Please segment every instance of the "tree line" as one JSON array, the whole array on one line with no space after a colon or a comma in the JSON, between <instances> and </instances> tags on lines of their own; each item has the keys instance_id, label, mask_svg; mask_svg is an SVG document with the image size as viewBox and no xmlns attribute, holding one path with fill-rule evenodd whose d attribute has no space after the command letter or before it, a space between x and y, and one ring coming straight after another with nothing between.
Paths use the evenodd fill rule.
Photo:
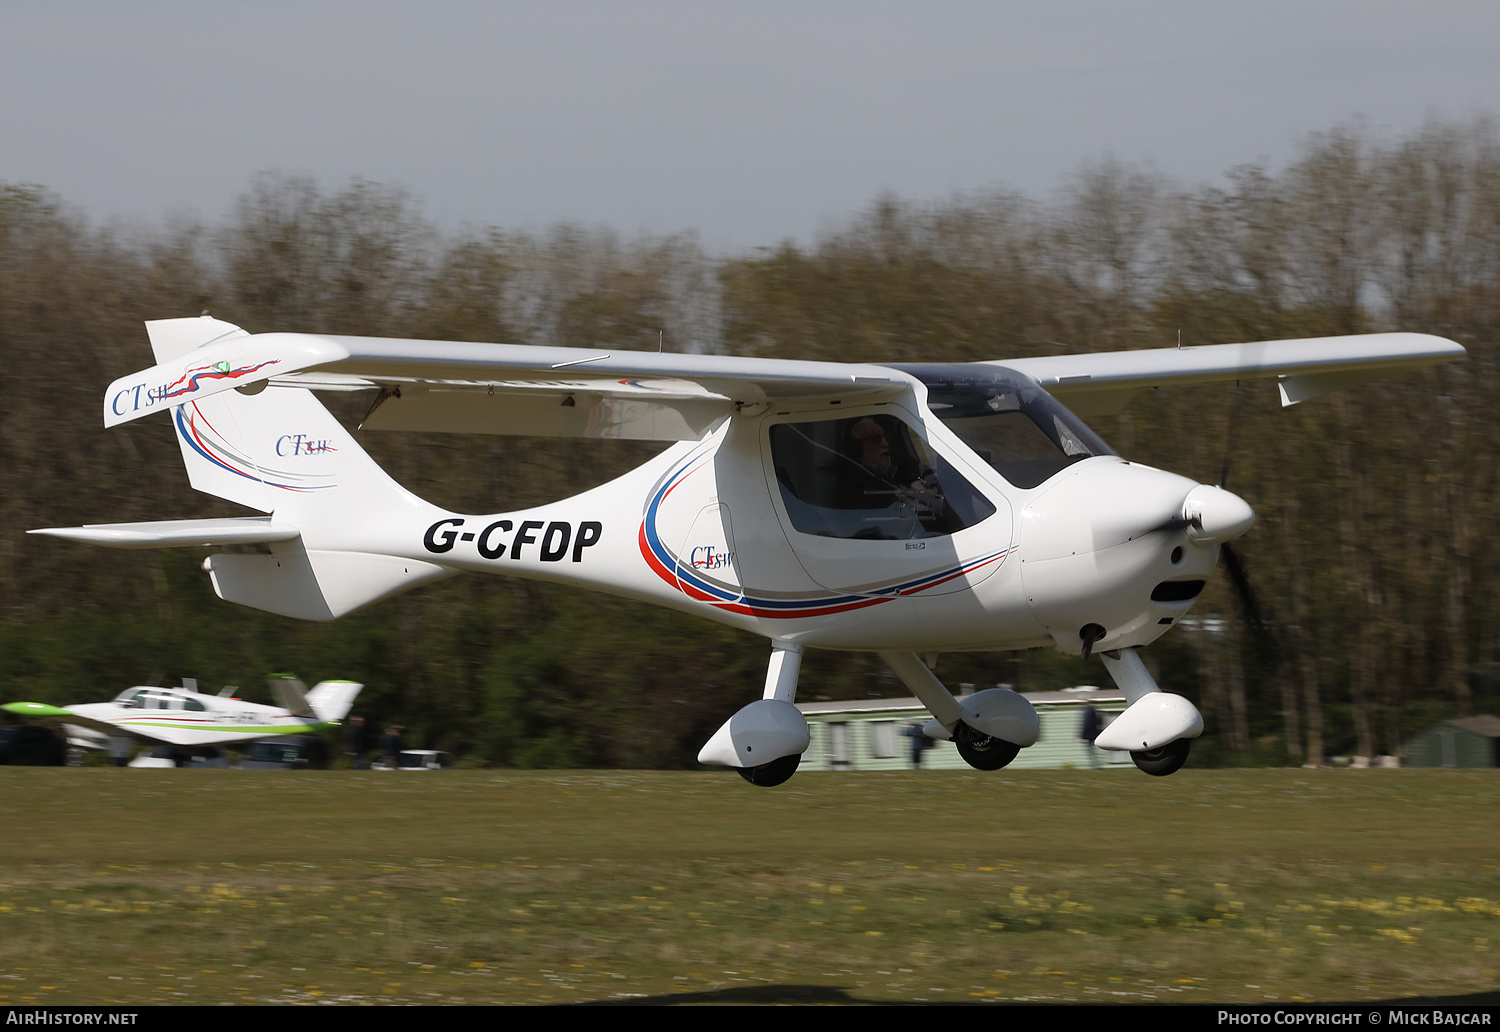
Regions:
<instances>
[{"instance_id":1,"label":"tree line","mask_svg":"<svg viewBox=\"0 0 1500 1032\"><path fill-rule=\"evenodd\" d=\"M501 578L461 577L388 601L332 625L303 624L217 602L193 552L107 552L24 536L32 527L235 514L232 504L190 491L166 422L147 419L104 433L97 413L107 383L150 362L142 321L207 312L253 331L282 330L714 353L867 362L958 361L1404 329L1446 335L1469 348L1467 360L1281 409L1268 382L1161 390L1092 425L1122 456L1228 486L1251 502L1261 519L1239 546L1256 593L1263 634L1217 576L1188 621L1146 651L1164 686L1192 697L1206 713L1210 736L1194 755L1216 762L1319 762L1326 754L1386 754L1437 718L1496 709L1495 478L1496 326L1500 319L1500 134L1486 118L1431 124L1395 141L1343 126L1308 138L1287 168L1236 167L1216 186L1191 186L1107 159L1082 168L1050 199L994 190L925 204L887 195L815 242L712 255L690 234L632 237L570 224L539 232L436 228L402 190L357 180L332 191L304 178L259 176L219 224L177 219L153 226L97 225L42 187L0 183L0 457L9 485L0 500L0 697L62 703L107 697L127 685L189 677L244 685L252 698L270 669L366 681L360 706L376 723L403 722L410 740L492 765L686 766L716 724L759 691L767 651L763 640L627 601ZM485 512L543 503L606 481L654 452L643 443L362 433L359 440L402 484L456 511ZM938 673L952 685L1011 683L1026 691L1108 680L1100 666L1042 651L941 657ZM803 667L802 699L905 694L872 656L812 653ZM329 406L356 424L368 399L335 396Z\"/></svg>"}]
</instances>

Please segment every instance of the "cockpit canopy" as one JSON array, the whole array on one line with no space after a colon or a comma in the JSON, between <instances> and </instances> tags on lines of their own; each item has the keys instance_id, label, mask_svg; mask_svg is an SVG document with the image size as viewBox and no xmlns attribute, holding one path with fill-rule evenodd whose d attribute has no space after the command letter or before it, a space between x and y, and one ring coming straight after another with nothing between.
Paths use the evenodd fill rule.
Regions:
<instances>
[{"instance_id":1,"label":"cockpit canopy","mask_svg":"<svg viewBox=\"0 0 1500 1032\"><path fill-rule=\"evenodd\" d=\"M198 712L206 711L204 704L198 700L187 695L167 689L131 688L121 693L114 701L125 708L186 710Z\"/></svg>"},{"instance_id":2,"label":"cockpit canopy","mask_svg":"<svg viewBox=\"0 0 1500 1032\"><path fill-rule=\"evenodd\" d=\"M1027 489L1038 486L1068 466L1091 456L1115 454L1097 435L1033 381L1012 369L986 364L903 364L895 367L916 377L928 387L928 408L973 451L1016 487Z\"/></svg>"}]
</instances>

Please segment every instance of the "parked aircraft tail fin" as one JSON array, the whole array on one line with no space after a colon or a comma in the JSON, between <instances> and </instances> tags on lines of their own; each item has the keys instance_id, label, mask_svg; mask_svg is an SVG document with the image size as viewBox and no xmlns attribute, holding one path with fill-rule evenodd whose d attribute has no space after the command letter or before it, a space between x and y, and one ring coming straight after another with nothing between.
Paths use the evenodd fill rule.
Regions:
<instances>
[{"instance_id":1,"label":"parked aircraft tail fin","mask_svg":"<svg viewBox=\"0 0 1500 1032\"><path fill-rule=\"evenodd\" d=\"M310 717L314 715L313 710L307 698L307 692L305 682L291 675L279 674L268 677L268 685L280 706L297 716Z\"/></svg>"},{"instance_id":2,"label":"parked aircraft tail fin","mask_svg":"<svg viewBox=\"0 0 1500 1032\"><path fill-rule=\"evenodd\" d=\"M314 718L324 722L341 720L348 712L363 687L361 683L341 680L321 682L309 691L302 680L289 675L275 675L267 680L279 705L298 716Z\"/></svg>"}]
</instances>

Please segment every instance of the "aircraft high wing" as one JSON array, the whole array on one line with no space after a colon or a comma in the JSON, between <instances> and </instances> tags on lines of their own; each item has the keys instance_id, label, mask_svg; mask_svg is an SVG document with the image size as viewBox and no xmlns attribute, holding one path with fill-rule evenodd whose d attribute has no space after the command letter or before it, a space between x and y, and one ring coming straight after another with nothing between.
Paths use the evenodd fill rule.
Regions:
<instances>
[{"instance_id":1,"label":"aircraft high wing","mask_svg":"<svg viewBox=\"0 0 1500 1032\"><path fill-rule=\"evenodd\" d=\"M1149 386L1274 378L1285 404L1462 356L1460 345L1428 334L1396 333L960 364L871 365L282 333L257 334L206 317L147 323L158 365L114 382L103 401L107 427L165 410L173 421L192 485L265 515L50 529L32 532L116 547L257 545L261 552L213 552L203 563L220 598L301 619L329 620L422 583L472 570L575 584L680 609L767 636L772 645L763 698L739 710L700 752L700 760L734 767L753 784L778 784L792 774L810 739L793 702L803 649L875 650L934 714L927 733L952 739L973 766L997 770L1038 737L1037 715L1021 696L998 688L955 700L920 657L940 652L1055 647L1074 654L1099 654L1130 703L1097 744L1129 751L1148 774L1177 770L1203 723L1188 699L1158 689L1136 652L1172 627L1191 607L1214 569L1221 546L1252 526L1251 507L1230 492L1121 459L1057 398L1088 412L1112 411ZM420 500L390 479L313 397L312 390L368 390L375 394L364 428L639 439L675 442L643 466L601 487L536 508L478 516L452 513Z\"/></svg>"}]
</instances>

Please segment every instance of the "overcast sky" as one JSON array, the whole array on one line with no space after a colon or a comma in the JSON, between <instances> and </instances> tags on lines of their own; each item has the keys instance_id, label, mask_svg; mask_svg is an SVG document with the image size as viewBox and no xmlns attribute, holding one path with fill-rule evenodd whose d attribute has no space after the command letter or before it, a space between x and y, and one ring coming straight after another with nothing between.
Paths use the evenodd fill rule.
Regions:
<instances>
[{"instance_id":1,"label":"overcast sky","mask_svg":"<svg viewBox=\"0 0 1500 1032\"><path fill-rule=\"evenodd\" d=\"M1429 115L1459 119L1500 107L1500 2L1332 0L1155 3L723 2L512 3L445 0L411 3L298 0L4 0L0 5L0 181L42 183L96 218L156 222L177 213L217 220L260 170L308 174L333 191L355 176L406 188L439 224L540 229L561 219L662 234L696 228L711 248L736 251L794 238L807 243L886 191L921 201L1005 185L1044 199L1085 162L1108 154L1190 183L1216 180L1235 165L1262 160L1280 168L1307 134L1361 117L1372 133L1392 139L1415 131Z\"/></svg>"}]
</instances>

